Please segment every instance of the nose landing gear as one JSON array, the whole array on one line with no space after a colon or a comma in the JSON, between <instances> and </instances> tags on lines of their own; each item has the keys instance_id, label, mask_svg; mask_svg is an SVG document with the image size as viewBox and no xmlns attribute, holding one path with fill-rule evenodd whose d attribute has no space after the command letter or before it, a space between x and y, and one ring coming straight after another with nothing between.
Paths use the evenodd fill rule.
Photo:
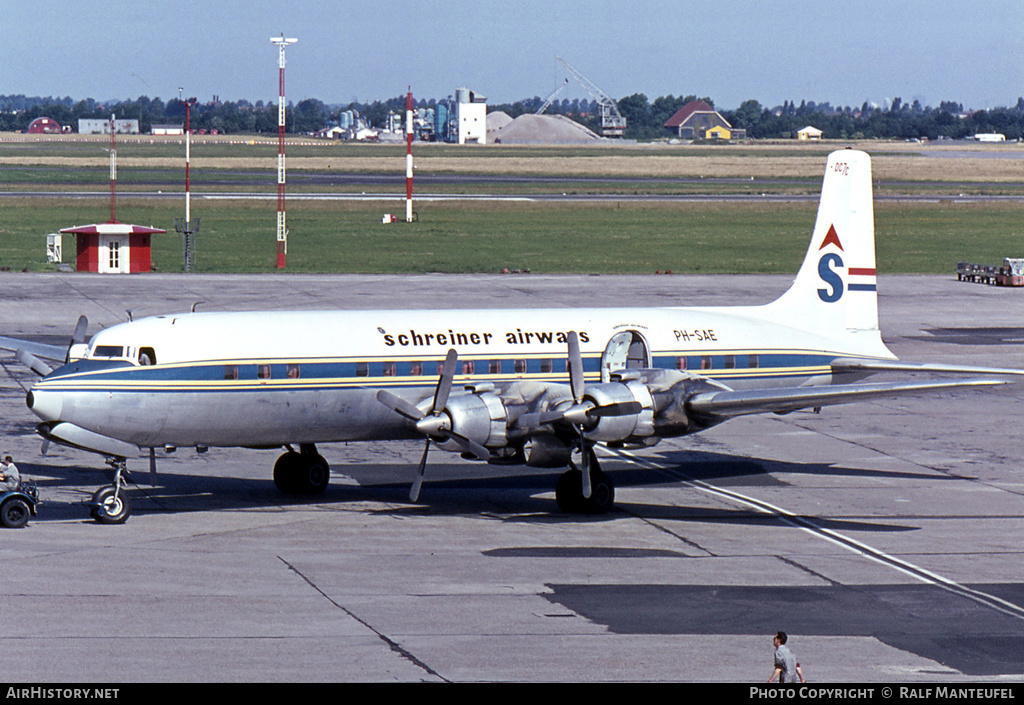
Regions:
<instances>
[{"instance_id":1,"label":"nose landing gear","mask_svg":"<svg viewBox=\"0 0 1024 705\"><path fill-rule=\"evenodd\" d=\"M113 485L103 487L97 490L89 503L91 517L99 523L108 524L122 524L129 518L131 511L130 503L127 495L122 489L122 476L127 475L126 460L122 458L114 458L107 461L115 470L115 476Z\"/></svg>"}]
</instances>

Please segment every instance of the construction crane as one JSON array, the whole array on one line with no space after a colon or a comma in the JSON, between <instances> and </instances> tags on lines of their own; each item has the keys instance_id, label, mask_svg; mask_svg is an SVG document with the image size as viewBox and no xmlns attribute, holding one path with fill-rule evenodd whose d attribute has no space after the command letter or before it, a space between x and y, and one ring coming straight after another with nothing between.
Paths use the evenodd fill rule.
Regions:
<instances>
[{"instance_id":1,"label":"construction crane","mask_svg":"<svg viewBox=\"0 0 1024 705\"><path fill-rule=\"evenodd\" d=\"M573 78L598 102L601 119L602 134L606 137L621 137L626 129L626 119L618 109L616 101L573 67L561 58L556 56L556 58Z\"/></svg>"},{"instance_id":2,"label":"construction crane","mask_svg":"<svg viewBox=\"0 0 1024 705\"><path fill-rule=\"evenodd\" d=\"M558 95L568 84L568 79L566 78L563 83L556 88L546 99L535 114L540 115L549 107Z\"/></svg>"}]
</instances>

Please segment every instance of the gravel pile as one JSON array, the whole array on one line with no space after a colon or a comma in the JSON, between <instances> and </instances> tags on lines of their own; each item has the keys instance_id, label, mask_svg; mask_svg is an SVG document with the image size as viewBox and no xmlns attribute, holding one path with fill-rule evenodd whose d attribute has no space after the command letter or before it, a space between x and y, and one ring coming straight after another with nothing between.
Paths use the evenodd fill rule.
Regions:
<instances>
[{"instance_id":1,"label":"gravel pile","mask_svg":"<svg viewBox=\"0 0 1024 705\"><path fill-rule=\"evenodd\" d=\"M490 132L490 115L488 115L488 142L499 144L563 144L584 143L601 139L597 134L580 124L564 116L558 115L547 115L525 114L516 118L494 132ZM493 114L508 117L506 114L498 112ZM500 116L495 122L501 121Z\"/></svg>"}]
</instances>

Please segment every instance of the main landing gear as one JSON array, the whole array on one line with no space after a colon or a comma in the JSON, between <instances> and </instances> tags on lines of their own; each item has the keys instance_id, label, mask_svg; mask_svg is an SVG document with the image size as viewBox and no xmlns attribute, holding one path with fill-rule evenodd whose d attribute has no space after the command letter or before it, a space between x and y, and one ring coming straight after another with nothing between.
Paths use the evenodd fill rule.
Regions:
<instances>
[{"instance_id":1,"label":"main landing gear","mask_svg":"<svg viewBox=\"0 0 1024 705\"><path fill-rule=\"evenodd\" d=\"M569 470L562 474L556 484L556 502L560 510L567 513L588 514L605 514L614 506L614 485L605 473L601 470L593 448L589 448L585 451L588 455L584 462L583 470L571 462ZM590 475L590 497L585 497L583 472L589 470Z\"/></svg>"},{"instance_id":2,"label":"main landing gear","mask_svg":"<svg viewBox=\"0 0 1024 705\"><path fill-rule=\"evenodd\" d=\"M314 444L301 444L298 453L289 446L288 451L279 457L274 467L273 476L276 486L283 494L316 495L323 493L327 488L330 476L329 465L325 459L319 455Z\"/></svg>"}]
</instances>

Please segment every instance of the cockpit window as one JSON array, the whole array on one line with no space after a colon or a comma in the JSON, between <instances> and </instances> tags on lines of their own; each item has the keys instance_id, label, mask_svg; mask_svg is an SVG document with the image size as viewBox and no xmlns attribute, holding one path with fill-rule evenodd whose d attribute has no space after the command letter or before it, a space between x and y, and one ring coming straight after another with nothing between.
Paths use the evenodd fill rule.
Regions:
<instances>
[{"instance_id":1,"label":"cockpit window","mask_svg":"<svg viewBox=\"0 0 1024 705\"><path fill-rule=\"evenodd\" d=\"M108 358L123 357L124 354L124 350L122 346L105 345L97 345L92 352L92 357L106 357Z\"/></svg>"}]
</instances>

